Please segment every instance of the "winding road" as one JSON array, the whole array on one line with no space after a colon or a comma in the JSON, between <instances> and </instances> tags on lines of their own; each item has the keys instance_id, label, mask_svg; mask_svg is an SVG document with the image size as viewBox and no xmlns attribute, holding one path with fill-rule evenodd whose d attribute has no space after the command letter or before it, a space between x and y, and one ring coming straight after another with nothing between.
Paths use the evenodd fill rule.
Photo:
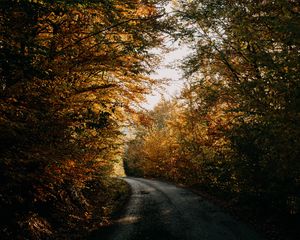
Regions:
<instances>
[{"instance_id":1,"label":"winding road","mask_svg":"<svg viewBox=\"0 0 300 240\"><path fill-rule=\"evenodd\" d=\"M131 185L132 191L132 195L123 215L118 220L110 233L102 239L115 240L211 240L262 240L262 238L249 227L235 220L231 217L223 212L217 207L195 194L188 190L163 182L138 178L124 178Z\"/></svg>"}]
</instances>

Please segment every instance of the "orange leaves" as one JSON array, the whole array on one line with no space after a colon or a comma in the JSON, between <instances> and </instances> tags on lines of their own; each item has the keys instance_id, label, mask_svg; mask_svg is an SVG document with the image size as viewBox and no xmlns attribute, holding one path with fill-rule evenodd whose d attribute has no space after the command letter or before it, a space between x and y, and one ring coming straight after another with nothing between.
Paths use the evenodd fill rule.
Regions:
<instances>
[{"instance_id":1,"label":"orange leaves","mask_svg":"<svg viewBox=\"0 0 300 240\"><path fill-rule=\"evenodd\" d=\"M163 101L158 104L153 111L144 113L139 116L136 139L130 142L125 158L130 172L137 173L142 173L147 176L163 177L177 181L182 181L190 183L198 182L205 178L204 174L208 174L208 178L216 182L218 178L210 173L209 170L217 161L220 156L232 154L229 140L222 131L228 126L230 126L234 114L230 113L230 105L217 96L210 99L209 92L204 92L207 86L203 86L201 95L191 90L185 89L184 93L185 99L181 99L181 103ZM217 91L217 86L215 86L213 91Z\"/></svg>"},{"instance_id":2,"label":"orange leaves","mask_svg":"<svg viewBox=\"0 0 300 240\"><path fill-rule=\"evenodd\" d=\"M153 15L156 14L156 10L154 6L145 5L143 4L139 4L139 7L137 9L137 16L142 17L148 17Z\"/></svg>"},{"instance_id":3,"label":"orange leaves","mask_svg":"<svg viewBox=\"0 0 300 240\"><path fill-rule=\"evenodd\" d=\"M10 204L16 210L11 215L19 215L18 209L35 212L41 211L36 206L42 205L70 206L79 200L78 195L89 181L99 176L103 177L113 174L115 164L120 164L124 146L124 128L135 111L134 107L143 99L145 93L149 93L155 83L148 75L153 66L151 54L148 53L149 48L157 46L160 42L158 38L155 19L148 20L155 12L153 4L145 6L139 1L129 3L119 0L113 1L96 1L92 4L80 4L69 1L58 1L54 3L47 1L4 1L9 7L1 5L1 10L5 14L0 20L4 35L0 42L3 47L1 58L5 63L4 76L0 81L1 108L0 129L2 143L0 154L1 175L4 172L6 182L1 185L0 195L6 196L9 192L7 199L11 202L19 198L25 203ZM38 226L43 223L36 217L31 223ZM69 215L68 208L64 208L62 215ZM38 231L32 227L31 231Z\"/></svg>"},{"instance_id":4,"label":"orange leaves","mask_svg":"<svg viewBox=\"0 0 300 240\"><path fill-rule=\"evenodd\" d=\"M153 122L153 119L147 114L143 113L139 113L137 116L138 120L137 124L138 124L146 128L149 128Z\"/></svg>"}]
</instances>

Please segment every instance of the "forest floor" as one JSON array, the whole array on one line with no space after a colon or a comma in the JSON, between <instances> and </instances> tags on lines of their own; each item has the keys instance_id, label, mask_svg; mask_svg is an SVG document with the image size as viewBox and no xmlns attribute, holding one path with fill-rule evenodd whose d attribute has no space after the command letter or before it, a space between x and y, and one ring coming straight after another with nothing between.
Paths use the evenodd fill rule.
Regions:
<instances>
[{"instance_id":1,"label":"forest floor","mask_svg":"<svg viewBox=\"0 0 300 240\"><path fill-rule=\"evenodd\" d=\"M57 233L52 236L51 235L51 239L65 239L80 240L87 239L92 232L102 228L106 228L108 226L112 223L112 219L121 212L128 200L130 196L130 188L128 184L123 180L118 178L108 178L103 182L94 182L84 191L84 196L89 205L89 209L82 209L82 212L76 215L83 215L87 216L86 219L78 219L78 221L75 221L73 225L68 224L67 229L64 225L61 229L58 229Z\"/></svg>"},{"instance_id":2,"label":"forest floor","mask_svg":"<svg viewBox=\"0 0 300 240\"><path fill-rule=\"evenodd\" d=\"M5 234L1 234L5 231L0 231L0 238L1 240L12 239L21 240L25 239L38 240L42 239L45 240L86 240L93 231L110 226L112 219L117 213L123 209L130 196L130 186L123 180L118 178L102 177L98 179L96 177L80 190L75 191L75 194L67 191L61 194L63 196L60 201L50 202L45 202L43 208L38 210L32 214L28 213L24 216L29 220L21 222L23 228L13 230ZM4 229L2 225L0 229Z\"/></svg>"}]
</instances>

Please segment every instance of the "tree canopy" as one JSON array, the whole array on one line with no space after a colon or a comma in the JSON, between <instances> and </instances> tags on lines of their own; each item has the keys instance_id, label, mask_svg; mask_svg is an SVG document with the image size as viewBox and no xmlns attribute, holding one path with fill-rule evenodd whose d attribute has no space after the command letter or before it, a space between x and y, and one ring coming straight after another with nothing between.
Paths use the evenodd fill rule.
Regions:
<instances>
[{"instance_id":1,"label":"tree canopy","mask_svg":"<svg viewBox=\"0 0 300 240\"><path fill-rule=\"evenodd\" d=\"M124 127L134 110L133 106L139 103L156 82L148 77L154 65L159 59L149 52L151 48L162 46L162 36L160 29L169 27L160 20L164 12L163 8L156 6L157 1L141 1L137 0L125 1L100 1L84 0L80 1L24 0L16 1L1 1L1 35L0 44L1 54L0 123L1 159L0 163L1 175L1 211L9 221L4 223L7 236L16 230L16 235L41 238L50 231L47 225L41 224L40 229L35 229L35 225L42 221L43 213L53 208L58 210L62 204L67 206L70 202L83 201L82 190L95 178L102 178L112 174L115 164L120 161L124 143ZM18 209L23 209L21 214Z\"/></svg>"},{"instance_id":2,"label":"tree canopy","mask_svg":"<svg viewBox=\"0 0 300 240\"><path fill-rule=\"evenodd\" d=\"M300 3L295 0L201 0L175 0L75 0L2 0L0 4L0 62L0 150L0 210L3 215L0 232L4 239L17 238L40 239L54 235L55 224L47 220L52 213L62 211L64 215L59 225L75 222L72 212L79 208L88 209L90 204L84 199L86 191L97 186L103 190L103 195L114 187L105 186L105 178L114 174L114 165L120 164L123 157L126 172L132 175L161 178L200 187L211 193L245 204L255 210L291 217L299 216L300 193L300 165L298 160L300 145L299 113L300 97L299 71L300 67ZM143 110L137 107L158 82L149 77L159 63L161 57L152 49L163 48L166 40L188 45L192 53L179 64L184 73L185 85L180 94L170 100L163 100L152 110ZM134 137L127 141L124 136L132 130ZM86 220L91 216L87 214L74 218ZM94 179L101 179L100 186Z\"/></svg>"},{"instance_id":3,"label":"tree canopy","mask_svg":"<svg viewBox=\"0 0 300 240\"><path fill-rule=\"evenodd\" d=\"M254 209L274 214L299 215L299 206L300 202L299 189L300 166L298 159L300 146L299 111L299 89L300 6L298 1L246 1L242 0L232 1L225 0L183 1L177 0L172 13L178 19L177 30L172 35L191 48L192 53L180 64L185 73L185 86L180 95L170 102L161 102L153 111L140 113L154 117L148 127L141 128L142 123L137 123L139 131L136 139L130 142L125 161L130 173L148 176L153 176L199 186L215 194L222 193L226 198L237 199L241 202L245 202ZM168 111L161 110L167 104Z\"/></svg>"}]
</instances>

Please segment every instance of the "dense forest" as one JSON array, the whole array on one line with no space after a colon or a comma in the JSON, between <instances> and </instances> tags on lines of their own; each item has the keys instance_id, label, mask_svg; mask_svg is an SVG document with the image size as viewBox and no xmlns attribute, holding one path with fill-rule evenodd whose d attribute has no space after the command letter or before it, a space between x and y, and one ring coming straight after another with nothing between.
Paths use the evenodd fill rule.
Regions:
<instances>
[{"instance_id":1,"label":"dense forest","mask_svg":"<svg viewBox=\"0 0 300 240\"><path fill-rule=\"evenodd\" d=\"M78 226L94 217L92 213L93 203L86 201L87 195L97 195L94 190L100 191L98 222L103 223L110 210L106 204L114 197L118 198L118 187L106 178L114 172L114 166L120 162L124 144L124 131L130 115L134 113L134 106L142 100L144 94L149 92L154 82L147 76L158 59L149 53L149 49L161 44L160 32L163 23L158 20L163 14L163 8L154 7L155 2L132 0L128 1L116 0L95 1L91 0L63 0L59 1L47 0L1 0L1 32L0 47L1 51L0 128L1 153L0 172L1 185L0 189L1 239L43 239L50 235L55 239L62 239L56 235L58 228L78 230Z\"/></svg>"},{"instance_id":2,"label":"dense forest","mask_svg":"<svg viewBox=\"0 0 300 240\"><path fill-rule=\"evenodd\" d=\"M141 111L134 128L135 138L130 141L125 156L125 166L128 173L133 175L160 178L199 187L212 194L247 207L250 211L286 221L290 231L297 227L287 220L299 216L300 196L300 120L299 110L300 102L300 83L299 79L300 57L300 6L298 1L195 1L175 1L174 14L178 20L178 38L192 49L192 53L179 64L185 74L185 86L180 95L169 101L163 100L152 111Z\"/></svg>"},{"instance_id":3,"label":"dense forest","mask_svg":"<svg viewBox=\"0 0 300 240\"><path fill-rule=\"evenodd\" d=\"M123 159L126 173L130 175L163 179L199 188L208 193L246 207L255 212L292 224L299 220L300 208L300 108L300 3L296 0L178 0L174 1L162 0L1 0L0 36L0 181L0 239L78 239L77 232L87 232L92 225L96 228L105 225L115 207L128 193L127 186L121 181L111 177L121 168ZM179 95L170 100L163 100L152 110L142 110L140 103L160 82L149 77L163 56L157 56L155 49L166 49L166 39L189 47L192 54L175 65L184 71L185 86Z\"/></svg>"}]
</instances>

